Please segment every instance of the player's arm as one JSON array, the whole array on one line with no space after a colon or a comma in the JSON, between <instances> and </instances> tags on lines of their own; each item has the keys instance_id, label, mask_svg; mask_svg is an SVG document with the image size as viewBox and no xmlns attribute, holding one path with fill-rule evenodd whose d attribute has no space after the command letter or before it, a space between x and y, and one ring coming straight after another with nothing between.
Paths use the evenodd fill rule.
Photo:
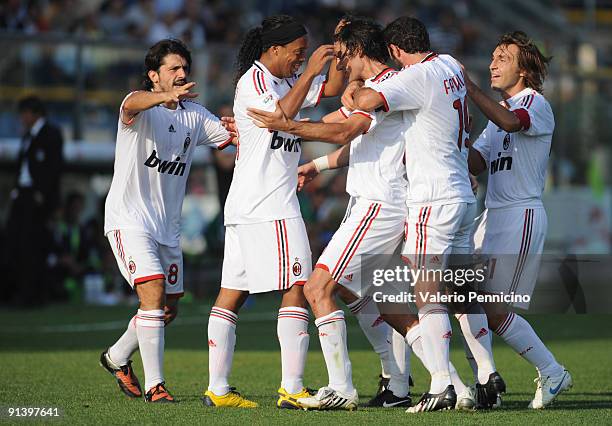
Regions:
<instances>
[{"instance_id":1,"label":"player's arm","mask_svg":"<svg viewBox=\"0 0 612 426\"><path fill-rule=\"evenodd\" d=\"M364 80L354 80L349 83L345 89L341 97L341 102L344 107L350 111L356 109L354 101L354 96L357 90L364 86Z\"/></svg>"},{"instance_id":2,"label":"player's arm","mask_svg":"<svg viewBox=\"0 0 612 426\"><path fill-rule=\"evenodd\" d=\"M345 145L359 135L365 133L369 129L372 118L367 113L354 113L347 119L338 123L314 123L310 122L289 120L278 103L275 111L271 112L250 108L248 108L247 113L258 127L282 131L298 136L305 140L320 141L336 144Z\"/></svg>"},{"instance_id":3,"label":"player's arm","mask_svg":"<svg viewBox=\"0 0 612 426\"><path fill-rule=\"evenodd\" d=\"M486 160L490 158L490 149L491 151L490 142L491 138L489 133L492 126L488 125L481 134L474 142L469 144L468 159L468 167L469 171L472 175L477 176L486 170L488 166Z\"/></svg>"},{"instance_id":4,"label":"player's arm","mask_svg":"<svg viewBox=\"0 0 612 426\"><path fill-rule=\"evenodd\" d=\"M124 124L129 125L137 114L143 111L164 103L178 103L180 100L198 97L198 94L189 91L197 84L194 81L181 86L176 86L171 91L163 92L141 91L134 92L127 97L123 104L121 112L121 119Z\"/></svg>"},{"instance_id":5,"label":"player's arm","mask_svg":"<svg viewBox=\"0 0 612 426\"><path fill-rule=\"evenodd\" d=\"M345 71L341 70L338 70L335 61L331 61L329 69L327 79L324 86L323 90L322 97L334 97L340 95L344 91L346 84L347 77Z\"/></svg>"},{"instance_id":6,"label":"player's arm","mask_svg":"<svg viewBox=\"0 0 612 426\"><path fill-rule=\"evenodd\" d=\"M323 89L322 97L332 97L340 95L343 92L346 85L348 75L345 70L338 69L336 60L334 58L330 64L326 82ZM338 33L347 22L345 19L341 19L336 26L334 30L334 35Z\"/></svg>"},{"instance_id":7,"label":"player's arm","mask_svg":"<svg viewBox=\"0 0 612 426\"><path fill-rule=\"evenodd\" d=\"M468 156L468 163L469 171L472 175L477 176L487 169L487 165L481 153L470 145Z\"/></svg>"},{"instance_id":8,"label":"player's arm","mask_svg":"<svg viewBox=\"0 0 612 426\"><path fill-rule=\"evenodd\" d=\"M337 110L332 112L322 117L321 122L324 123L336 123L343 122L348 116L343 113L340 109Z\"/></svg>"},{"instance_id":9,"label":"player's arm","mask_svg":"<svg viewBox=\"0 0 612 426\"><path fill-rule=\"evenodd\" d=\"M354 92L353 99L353 103L355 108L360 110L367 111L373 111L379 108L383 107L383 109L388 110L388 108L385 104L384 99L379 92L367 87L362 87Z\"/></svg>"},{"instance_id":10,"label":"player's arm","mask_svg":"<svg viewBox=\"0 0 612 426\"><path fill-rule=\"evenodd\" d=\"M471 81L464 71L466 87L468 95L471 99L489 120L505 131L510 133L520 131L525 129L525 124L529 122L529 116L523 117L528 113L524 110L520 110L510 111L501 105L481 90L476 84Z\"/></svg>"},{"instance_id":11,"label":"player's arm","mask_svg":"<svg viewBox=\"0 0 612 426\"><path fill-rule=\"evenodd\" d=\"M395 111L412 110L422 108L424 104L427 91L425 76L422 70L415 67L406 68L389 78L381 82L376 85L376 90L365 86L355 92L354 97L354 104L356 109L364 111L372 111L380 109L386 112L391 111Z\"/></svg>"},{"instance_id":12,"label":"player's arm","mask_svg":"<svg viewBox=\"0 0 612 426\"><path fill-rule=\"evenodd\" d=\"M298 191L301 191L305 185L312 181L321 171L329 169L335 169L348 166L350 155L350 144L348 144L331 153L313 160L303 165L298 168Z\"/></svg>"},{"instance_id":13,"label":"player's arm","mask_svg":"<svg viewBox=\"0 0 612 426\"><path fill-rule=\"evenodd\" d=\"M305 71L299 78L291 89L279 102L283 110L290 117L294 117L301 108L312 84L315 77L321 74L323 68L332 58L334 54L333 45L322 45L312 54L308 61Z\"/></svg>"}]
</instances>

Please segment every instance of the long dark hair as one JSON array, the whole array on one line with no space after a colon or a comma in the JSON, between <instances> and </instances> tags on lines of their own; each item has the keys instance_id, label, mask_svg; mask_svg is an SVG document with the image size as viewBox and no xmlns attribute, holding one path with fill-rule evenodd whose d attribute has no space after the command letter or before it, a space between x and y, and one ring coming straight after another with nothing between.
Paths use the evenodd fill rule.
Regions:
<instances>
[{"instance_id":1,"label":"long dark hair","mask_svg":"<svg viewBox=\"0 0 612 426\"><path fill-rule=\"evenodd\" d=\"M249 30L245 36L239 50L235 65L235 73L234 84L237 84L241 76L253 65L254 61L259 59L263 53L271 47L271 45L264 45L261 36L264 31L270 31L289 23L296 22L295 18L287 15L275 15L266 18L262 21L261 25Z\"/></svg>"},{"instance_id":2,"label":"long dark hair","mask_svg":"<svg viewBox=\"0 0 612 426\"><path fill-rule=\"evenodd\" d=\"M519 48L518 63L519 69L525 72L524 80L526 86L541 93L543 84L548 71L548 64L552 58L544 56L534 42L522 31L516 31L502 35L497 46L506 46L513 44Z\"/></svg>"}]
</instances>

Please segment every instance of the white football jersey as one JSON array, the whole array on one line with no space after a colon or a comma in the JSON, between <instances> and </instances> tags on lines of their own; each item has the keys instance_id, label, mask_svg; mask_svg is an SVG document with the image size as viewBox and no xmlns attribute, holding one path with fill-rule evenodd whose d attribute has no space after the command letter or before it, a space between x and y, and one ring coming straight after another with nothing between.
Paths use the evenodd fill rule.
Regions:
<instances>
[{"instance_id":1,"label":"white football jersey","mask_svg":"<svg viewBox=\"0 0 612 426\"><path fill-rule=\"evenodd\" d=\"M408 128L405 133L406 142L405 146L406 168L409 186L408 206L442 205L461 202L474 203L475 199L471 189L467 161L468 148L464 145L469 137L469 117L464 79L459 63L449 55L439 55L432 53L421 62L405 68L398 72L397 76L380 83L375 89L383 98L385 111L405 111L408 122Z\"/></svg>"},{"instance_id":2,"label":"white football jersey","mask_svg":"<svg viewBox=\"0 0 612 426\"><path fill-rule=\"evenodd\" d=\"M489 121L487 126L476 142L473 147L480 152L488 167L488 180L485 204L487 208L516 207L542 207L541 196L544 188L553 132L555 125L552 109L547 100L540 93L528 88L506 100L506 106L517 113L523 125L523 130L509 134L496 126L493 122Z\"/></svg>"},{"instance_id":3,"label":"white football jersey","mask_svg":"<svg viewBox=\"0 0 612 426\"><path fill-rule=\"evenodd\" d=\"M225 207L225 225L256 223L297 217L301 215L296 193L297 183L297 169L301 151L301 138L287 133L257 127L246 113L249 107L270 111L275 111L277 101L283 98L291 89L299 77L277 78L259 61L255 61L254 65L239 79L236 89L233 111L239 138L233 177ZM315 78L301 108L317 105L322 95L326 77L322 75ZM294 119L299 120L299 112Z\"/></svg>"},{"instance_id":4,"label":"white football jersey","mask_svg":"<svg viewBox=\"0 0 612 426\"><path fill-rule=\"evenodd\" d=\"M355 138L350 145L350 157L347 178L346 190L349 195L400 206L404 207L406 201L407 187L406 172L404 162L405 141L404 136L408 124L403 111L385 112L381 110L368 113L356 110L350 114L364 114L371 118L370 126L366 133ZM396 77L398 72L388 67L375 77L366 80L364 86L376 88L382 81ZM348 112L343 106L340 110L346 117Z\"/></svg>"},{"instance_id":5,"label":"white football jersey","mask_svg":"<svg viewBox=\"0 0 612 426\"><path fill-rule=\"evenodd\" d=\"M181 212L187 179L196 145L210 145L221 149L230 144L231 140L229 133L222 127L220 120L201 105L190 101L181 101L174 111L160 105L141 112L127 125L119 118L115 155L113 179L105 204L105 218L104 229L105 233L118 229L132 229L144 231L161 244L169 246L179 245Z\"/></svg>"}]
</instances>

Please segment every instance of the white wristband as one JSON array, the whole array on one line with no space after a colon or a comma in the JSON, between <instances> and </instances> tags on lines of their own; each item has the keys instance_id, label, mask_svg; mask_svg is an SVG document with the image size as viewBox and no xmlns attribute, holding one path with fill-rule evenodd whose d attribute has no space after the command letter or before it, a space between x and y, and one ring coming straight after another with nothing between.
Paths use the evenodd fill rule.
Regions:
<instances>
[{"instance_id":1,"label":"white wristband","mask_svg":"<svg viewBox=\"0 0 612 426\"><path fill-rule=\"evenodd\" d=\"M328 156L326 155L321 157L320 157L313 160L313 161L315 168L319 173L330 168L329 163Z\"/></svg>"}]
</instances>

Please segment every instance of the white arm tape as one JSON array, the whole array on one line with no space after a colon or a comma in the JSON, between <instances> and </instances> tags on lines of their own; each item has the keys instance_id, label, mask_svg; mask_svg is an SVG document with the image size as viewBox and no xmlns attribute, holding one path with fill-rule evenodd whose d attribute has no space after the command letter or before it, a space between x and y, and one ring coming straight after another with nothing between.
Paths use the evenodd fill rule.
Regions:
<instances>
[{"instance_id":1,"label":"white arm tape","mask_svg":"<svg viewBox=\"0 0 612 426\"><path fill-rule=\"evenodd\" d=\"M326 155L321 157L320 157L313 160L314 165L316 169L319 173L330 168L329 163L328 156Z\"/></svg>"}]
</instances>

